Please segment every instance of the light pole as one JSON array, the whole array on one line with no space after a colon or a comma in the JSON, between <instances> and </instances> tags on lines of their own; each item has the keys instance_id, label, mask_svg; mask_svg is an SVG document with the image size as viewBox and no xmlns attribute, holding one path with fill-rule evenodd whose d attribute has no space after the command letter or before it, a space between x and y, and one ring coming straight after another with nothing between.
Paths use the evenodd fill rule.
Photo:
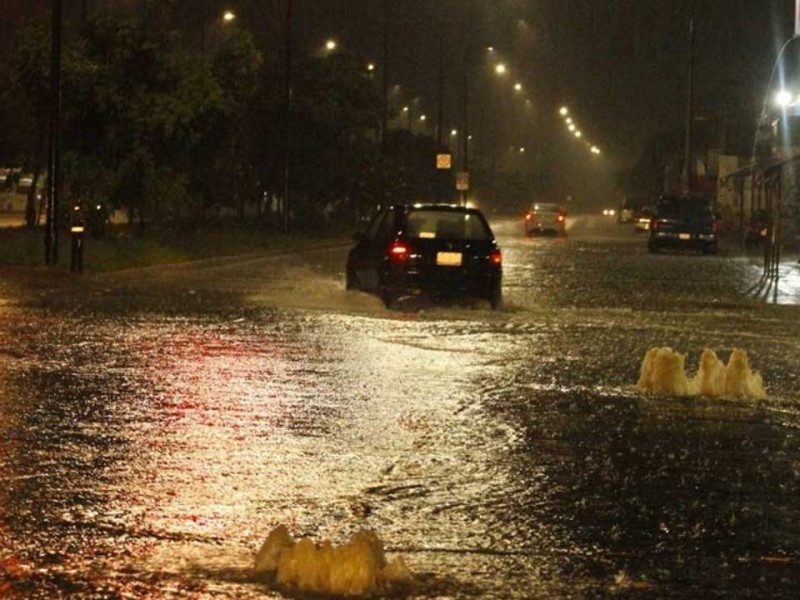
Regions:
<instances>
[{"instance_id":1,"label":"light pole","mask_svg":"<svg viewBox=\"0 0 800 600\"><path fill-rule=\"evenodd\" d=\"M689 26L689 47L688 76L685 135L685 142L683 172L682 176L684 188L684 191L687 195L691 193L692 181L692 152L693 98L694 92L693 88L694 70L694 4L693 2L690 9Z\"/></svg>"},{"instance_id":2,"label":"light pole","mask_svg":"<svg viewBox=\"0 0 800 600\"><path fill-rule=\"evenodd\" d=\"M58 261L58 219L60 195L60 155L61 111L61 54L62 32L63 0L52 0L51 62L50 69L50 98L51 104L49 130L48 176L48 200L46 218L45 247L45 265L55 265Z\"/></svg>"},{"instance_id":3,"label":"light pole","mask_svg":"<svg viewBox=\"0 0 800 600\"><path fill-rule=\"evenodd\" d=\"M386 147L388 127L389 84L389 4L388 0L383 0L384 23L383 24L383 52L382 89L383 87L381 110L381 148L384 155L386 151Z\"/></svg>"},{"instance_id":4,"label":"light pole","mask_svg":"<svg viewBox=\"0 0 800 600\"><path fill-rule=\"evenodd\" d=\"M464 67L463 80L463 115L462 130L463 134L462 139L462 173L465 173L464 177L469 177L469 143L468 145L469 135L469 66L470 50L468 49ZM461 204L466 206L468 190L468 185L462 183L459 187Z\"/></svg>"},{"instance_id":5,"label":"light pole","mask_svg":"<svg viewBox=\"0 0 800 600\"><path fill-rule=\"evenodd\" d=\"M288 234L290 222L290 191L291 153L290 148L292 137L292 19L292 0L286 0L285 30L284 97L284 125L285 129L284 142L283 218L283 232Z\"/></svg>"}]
</instances>

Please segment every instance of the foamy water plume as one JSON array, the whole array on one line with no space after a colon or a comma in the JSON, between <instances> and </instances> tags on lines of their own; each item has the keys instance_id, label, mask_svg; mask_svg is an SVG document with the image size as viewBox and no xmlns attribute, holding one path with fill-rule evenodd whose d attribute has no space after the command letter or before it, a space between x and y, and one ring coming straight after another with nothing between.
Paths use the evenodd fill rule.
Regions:
<instances>
[{"instance_id":1,"label":"foamy water plume","mask_svg":"<svg viewBox=\"0 0 800 600\"><path fill-rule=\"evenodd\" d=\"M705 349L701 355L697 373L690 379L685 370L685 356L667 347L659 347L648 350L641 365L640 378L635 386L641 391L663 395L690 396L727 397L757 399L763 399L767 397L762 377L758 372L750 370L748 353L740 349L733 350L726 365L712 349Z\"/></svg>"},{"instance_id":2,"label":"foamy water plume","mask_svg":"<svg viewBox=\"0 0 800 600\"><path fill-rule=\"evenodd\" d=\"M295 541L284 525L272 530L255 557L255 572L273 577L275 582L279 586L296 590L336 596L370 596L412 583L413 579L401 556L388 563L384 554L383 543L372 530L363 530L357 533L345 544L336 547L326 540L316 545L309 537Z\"/></svg>"}]
</instances>

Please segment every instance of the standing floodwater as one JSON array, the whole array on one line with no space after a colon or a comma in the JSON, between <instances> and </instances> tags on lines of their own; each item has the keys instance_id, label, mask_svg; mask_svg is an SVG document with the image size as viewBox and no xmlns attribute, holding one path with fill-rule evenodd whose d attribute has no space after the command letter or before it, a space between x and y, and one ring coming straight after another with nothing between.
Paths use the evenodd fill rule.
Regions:
<instances>
[{"instance_id":1,"label":"standing floodwater","mask_svg":"<svg viewBox=\"0 0 800 600\"><path fill-rule=\"evenodd\" d=\"M377 297L343 290L344 248L200 267L182 267L61 282L55 290L4 274L0 303L0 598L278 598L283 594L253 572L255 554L271 530L282 524L292 536L343 544L361 529L373 529L384 542L387 561L401 556L416 579L408 595L427 598L765 597L793 598L800 583L800 427L796 306L759 305L744 295L760 273L747 260L730 256L648 255L642 237L611 222L572 222L567 238L524 238L518 222L497 225L504 256L504 310L472 302L386 311ZM648 349L668 346L687 355L687 365L697 365L704 348L713 348L726 360L734 348L743 348L768 389L766 400L645 394L635 387Z\"/></svg>"}]
</instances>

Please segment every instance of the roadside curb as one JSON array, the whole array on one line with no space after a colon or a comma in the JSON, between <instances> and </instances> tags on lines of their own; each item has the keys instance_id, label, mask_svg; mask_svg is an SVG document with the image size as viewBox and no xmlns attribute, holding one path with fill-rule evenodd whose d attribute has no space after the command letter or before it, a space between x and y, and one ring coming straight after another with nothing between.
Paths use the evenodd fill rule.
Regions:
<instances>
[{"instance_id":1,"label":"roadside curb","mask_svg":"<svg viewBox=\"0 0 800 600\"><path fill-rule=\"evenodd\" d=\"M301 244L296 247L275 248L223 256L136 267L90 274L91 277L98 278L144 274L156 272L175 271L194 269L213 269L235 264L243 264L249 262L290 255L297 253L314 252L344 248L351 243L346 240L305 245Z\"/></svg>"},{"instance_id":2,"label":"roadside curb","mask_svg":"<svg viewBox=\"0 0 800 600\"><path fill-rule=\"evenodd\" d=\"M0 274L5 273L10 281L39 287L43 286L54 287L90 281L97 281L119 279L132 279L157 274L182 271L221 268L228 266L308 252L317 252L347 248L352 242L345 238L340 240L291 245L228 255L149 265L138 266L112 271L91 272L91 268L77 274L62 267L7 265L0 265Z\"/></svg>"}]
</instances>

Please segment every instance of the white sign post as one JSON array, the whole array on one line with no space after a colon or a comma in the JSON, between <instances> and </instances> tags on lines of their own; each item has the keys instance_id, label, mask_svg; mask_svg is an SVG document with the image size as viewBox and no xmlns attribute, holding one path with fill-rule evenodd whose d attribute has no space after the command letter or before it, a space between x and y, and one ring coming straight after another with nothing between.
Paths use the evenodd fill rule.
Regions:
<instances>
[{"instance_id":1,"label":"white sign post","mask_svg":"<svg viewBox=\"0 0 800 600\"><path fill-rule=\"evenodd\" d=\"M795 13L795 29L794 36L800 36L800 0L796 0Z\"/></svg>"}]
</instances>

